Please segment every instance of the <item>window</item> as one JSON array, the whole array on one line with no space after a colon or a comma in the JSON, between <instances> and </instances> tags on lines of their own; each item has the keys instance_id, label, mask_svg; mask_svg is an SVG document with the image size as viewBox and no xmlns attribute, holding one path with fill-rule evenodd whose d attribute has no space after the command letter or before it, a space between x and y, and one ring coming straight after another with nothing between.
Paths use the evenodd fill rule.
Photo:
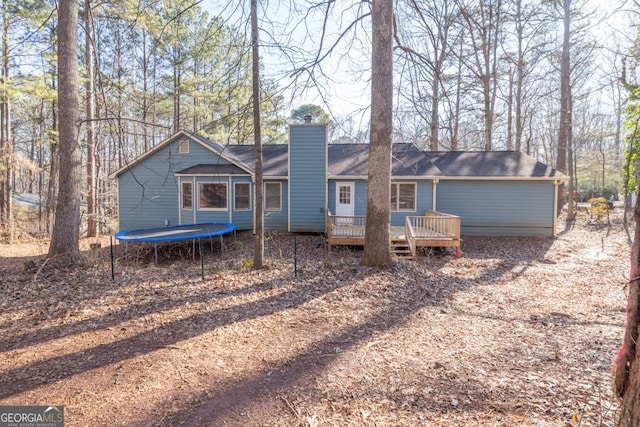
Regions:
<instances>
[{"instance_id":1,"label":"window","mask_svg":"<svg viewBox=\"0 0 640 427\"><path fill-rule=\"evenodd\" d=\"M351 204L351 186L349 185L340 185L339 188L339 203L342 204L347 204L347 205Z\"/></svg>"},{"instance_id":2,"label":"window","mask_svg":"<svg viewBox=\"0 0 640 427\"><path fill-rule=\"evenodd\" d=\"M182 182L182 195L181 199L182 203L182 209L191 210L193 207L193 186L192 182Z\"/></svg>"},{"instance_id":3,"label":"window","mask_svg":"<svg viewBox=\"0 0 640 427\"><path fill-rule=\"evenodd\" d=\"M185 140L179 142L179 153L184 154L188 154L189 152L189 141Z\"/></svg>"},{"instance_id":4,"label":"window","mask_svg":"<svg viewBox=\"0 0 640 427\"><path fill-rule=\"evenodd\" d=\"M227 208L227 183L199 183L199 209L226 210Z\"/></svg>"},{"instance_id":5,"label":"window","mask_svg":"<svg viewBox=\"0 0 640 427\"><path fill-rule=\"evenodd\" d=\"M250 183L234 183L234 210L239 211L244 211L251 209Z\"/></svg>"},{"instance_id":6,"label":"window","mask_svg":"<svg viewBox=\"0 0 640 427\"><path fill-rule=\"evenodd\" d=\"M416 203L416 187L415 183L391 183L391 211L415 211Z\"/></svg>"},{"instance_id":7,"label":"window","mask_svg":"<svg viewBox=\"0 0 640 427\"><path fill-rule=\"evenodd\" d=\"M281 198L281 183L265 183L265 210L272 211L279 211L282 209Z\"/></svg>"}]
</instances>

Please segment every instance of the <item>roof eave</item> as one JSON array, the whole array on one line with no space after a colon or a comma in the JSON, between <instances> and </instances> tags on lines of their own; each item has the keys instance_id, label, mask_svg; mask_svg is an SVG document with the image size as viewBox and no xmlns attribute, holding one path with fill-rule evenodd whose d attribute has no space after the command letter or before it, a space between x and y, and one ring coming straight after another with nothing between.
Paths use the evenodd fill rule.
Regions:
<instances>
[{"instance_id":1,"label":"roof eave","mask_svg":"<svg viewBox=\"0 0 640 427\"><path fill-rule=\"evenodd\" d=\"M187 132L183 130L180 130L175 133L171 135L159 144L153 147L149 150L133 159L131 162L129 162L117 170L108 175L109 179L113 179L140 163L174 141L181 136L186 136L191 138L191 135Z\"/></svg>"}]
</instances>

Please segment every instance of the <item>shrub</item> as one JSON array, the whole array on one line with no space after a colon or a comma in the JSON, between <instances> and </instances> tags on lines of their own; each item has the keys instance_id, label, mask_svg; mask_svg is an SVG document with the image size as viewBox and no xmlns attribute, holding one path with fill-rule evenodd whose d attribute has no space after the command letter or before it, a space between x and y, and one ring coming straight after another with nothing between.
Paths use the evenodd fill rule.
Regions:
<instances>
[{"instance_id":1,"label":"shrub","mask_svg":"<svg viewBox=\"0 0 640 427\"><path fill-rule=\"evenodd\" d=\"M607 215L611 205L604 197L599 197L595 198L592 198L587 201L590 205L589 212L590 216L594 216L600 219Z\"/></svg>"}]
</instances>

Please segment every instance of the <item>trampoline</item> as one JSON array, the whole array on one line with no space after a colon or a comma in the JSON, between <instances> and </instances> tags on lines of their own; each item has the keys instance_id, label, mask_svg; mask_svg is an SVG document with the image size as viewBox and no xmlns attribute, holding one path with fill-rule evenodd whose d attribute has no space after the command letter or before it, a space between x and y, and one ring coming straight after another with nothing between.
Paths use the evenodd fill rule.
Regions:
<instances>
[{"instance_id":1,"label":"trampoline","mask_svg":"<svg viewBox=\"0 0 640 427\"><path fill-rule=\"evenodd\" d=\"M144 229L125 230L115 234L115 238L122 241L156 243L199 239L224 235L235 231L237 225L227 222L209 222L207 223L201 223Z\"/></svg>"},{"instance_id":2,"label":"trampoline","mask_svg":"<svg viewBox=\"0 0 640 427\"><path fill-rule=\"evenodd\" d=\"M158 259L158 244L165 242L175 242L179 241L192 240L194 247L193 255L195 259L195 241L199 241L201 268L201 273L204 281L204 255L202 241L203 238L211 238L216 236L220 236L221 248L223 247L222 242L224 235L234 232L236 229L236 225L229 222L208 222L185 225L170 226L154 228L125 230L115 234L115 238L126 243L132 242L149 243L154 243L154 257L156 264ZM114 254L113 244L111 244L111 269L112 279L115 279Z\"/></svg>"}]
</instances>

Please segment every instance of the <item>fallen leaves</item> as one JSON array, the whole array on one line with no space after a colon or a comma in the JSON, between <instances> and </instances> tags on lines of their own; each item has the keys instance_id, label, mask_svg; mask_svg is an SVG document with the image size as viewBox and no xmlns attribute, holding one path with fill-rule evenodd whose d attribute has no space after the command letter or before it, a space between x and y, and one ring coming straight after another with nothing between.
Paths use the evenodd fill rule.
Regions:
<instances>
[{"instance_id":1,"label":"fallen leaves","mask_svg":"<svg viewBox=\"0 0 640 427\"><path fill-rule=\"evenodd\" d=\"M297 236L299 275L294 277L292 236L271 236L267 256L270 268L258 271L242 267L250 257L250 236L241 236L223 252L207 250L205 280L201 280L198 260L167 258L156 266L141 248L131 259L119 248L115 281L111 281L108 248L91 252L95 265L62 271L43 266L40 257L0 263L0 405L45 402L54 397L78 417L69 418L68 425L200 425L414 425L612 425L616 403L610 393L610 364L622 334L626 259L619 254L629 251L621 227L609 231L584 224L555 239L467 237L463 243L464 257L456 258L430 250L413 261L400 261L389 271L361 267L360 252L341 247L328 255L322 248L322 236ZM106 406L119 408L118 414L105 411ZM34 281L33 270L42 268Z\"/></svg>"}]
</instances>

